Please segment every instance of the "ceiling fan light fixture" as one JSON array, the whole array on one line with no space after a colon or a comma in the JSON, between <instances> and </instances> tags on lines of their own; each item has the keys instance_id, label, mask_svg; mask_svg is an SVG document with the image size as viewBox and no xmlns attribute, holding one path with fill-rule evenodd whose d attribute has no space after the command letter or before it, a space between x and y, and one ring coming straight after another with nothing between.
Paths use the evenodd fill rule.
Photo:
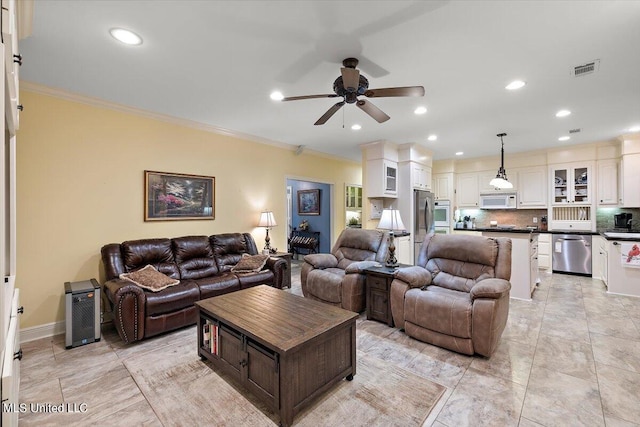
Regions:
<instances>
[{"instance_id":1,"label":"ceiling fan light fixture","mask_svg":"<svg viewBox=\"0 0 640 427\"><path fill-rule=\"evenodd\" d=\"M438 137L436 136L438 135L432 134L430 135L429 135L427 139L429 140L427 141L436 141Z\"/></svg>"},{"instance_id":2,"label":"ceiling fan light fixture","mask_svg":"<svg viewBox=\"0 0 640 427\"><path fill-rule=\"evenodd\" d=\"M275 101L280 101L284 99L284 95L282 93L278 91L275 91L270 94L270 98Z\"/></svg>"},{"instance_id":3,"label":"ceiling fan light fixture","mask_svg":"<svg viewBox=\"0 0 640 427\"><path fill-rule=\"evenodd\" d=\"M354 130L359 130L363 127L359 124L355 124L351 126L351 129Z\"/></svg>"},{"instance_id":4,"label":"ceiling fan light fixture","mask_svg":"<svg viewBox=\"0 0 640 427\"><path fill-rule=\"evenodd\" d=\"M520 80L516 80L514 81L513 81L506 86L505 89L510 90L516 90L521 88L525 86L526 84L526 82Z\"/></svg>"},{"instance_id":5,"label":"ceiling fan light fixture","mask_svg":"<svg viewBox=\"0 0 640 427\"><path fill-rule=\"evenodd\" d=\"M501 141L501 165L497 173L495 178L490 181L489 185L493 186L497 189L502 189L513 188L513 184L509 182L507 176L506 171L504 167L504 146L503 137L508 135L505 132L497 134Z\"/></svg>"},{"instance_id":6,"label":"ceiling fan light fixture","mask_svg":"<svg viewBox=\"0 0 640 427\"><path fill-rule=\"evenodd\" d=\"M418 106L414 111L415 114L417 115L421 115L426 113L427 112L427 108L423 106Z\"/></svg>"},{"instance_id":7,"label":"ceiling fan light fixture","mask_svg":"<svg viewBox=\"0 0 640 427\"><path fill-rule=\"evenodd\" d=\"M113 28L108 31L115 39L125 44L133 46L141 45L143 41L141 37L132 31L126 29L120 28Z\"/></svg>"},{"instance_id":8,"label":"ceiling fan light fixture","mask_svg":"<svg viewBox=\"0 0 640 427\"><path fill-rule=\"evenodd\" d=\"M558 111L555 116L559 118L565 117L571 115L571 111L569 110L564 109Z\"/></svg>"}]
</instances>

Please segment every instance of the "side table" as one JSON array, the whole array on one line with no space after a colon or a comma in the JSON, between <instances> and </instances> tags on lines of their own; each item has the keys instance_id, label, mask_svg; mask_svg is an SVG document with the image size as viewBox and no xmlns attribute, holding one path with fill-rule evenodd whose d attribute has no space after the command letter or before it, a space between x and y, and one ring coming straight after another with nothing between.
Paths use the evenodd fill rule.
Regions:
<instances>
[{"instance_id":1,"label":"side table","mask_svg":"<svg viewBox=\"0 0 640 427\"><path fill-rule=\"evenodd\" d=\"M382 267L372 267L368 268L363 271L366 276L366 314L367 320L375 320L387 323L388 326L393 327L394 325L391 309L390 298L390 287L394 277L394 274L397 268ZM407 267L410 265L400 264L399 267Z\"/></svg>"},{"instance_id":2,"label":"side table","mask_svg":"<svg viewBox=\"0 0 640 427\"><path fill-rule=\"evenodd\" d=\"M286 287L291 288L291 268L292 254L287 252L276 252L269 255L272 257L284 259L287 263L287 270L284 277L282 287Z\"/></svg>"}]
</instances>

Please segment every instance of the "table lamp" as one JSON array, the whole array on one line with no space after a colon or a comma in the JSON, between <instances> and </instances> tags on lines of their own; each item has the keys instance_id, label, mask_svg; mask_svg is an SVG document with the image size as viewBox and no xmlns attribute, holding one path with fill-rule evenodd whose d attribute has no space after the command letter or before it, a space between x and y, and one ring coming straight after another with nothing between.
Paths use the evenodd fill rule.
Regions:
<instances>
[{"instance_id":1,"label":"table lamp","mask_svg":"<svg viewBox=\"0 0 640 427\"><path fill-rule=\"evenodd\" d=\"M401 218L399 210L395 209L384 209L379 223L377 228L390 231L388 254L386 262L386 267L394 268L398 266L398 263L395 254L394 231L404 231L405 227Z\"/></svg>"},{"instance_id":2,"label":"table lamp","mask_svg":"<svg viewBox=\"0 0 640 427\"><path fill-rule=\"evenodd\" d=\"M271 227L278 226L274 218L272 211L262 211L260 217L258 227L265 227L266 229L265 245L262 254L270 254L271 250L270 241L269 230Z\"/></svg>"}]
</instances>

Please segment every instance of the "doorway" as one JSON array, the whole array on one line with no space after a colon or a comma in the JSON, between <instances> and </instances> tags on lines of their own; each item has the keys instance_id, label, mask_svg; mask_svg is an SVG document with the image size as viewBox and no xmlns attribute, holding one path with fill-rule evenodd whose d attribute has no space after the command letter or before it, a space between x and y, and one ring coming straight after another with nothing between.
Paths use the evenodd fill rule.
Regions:
<instances>
[{"instance_id":1,"label":"doorway","mask_svg":"<svg viewBox=\"0 0 640 427\"><path fill-rule=\"evenodd\" d=\"M288 236L291 236L291 231L300 229L300 225L305 221L308 225L308 231L319 232L318 241L319 241L318 252L322 253L326 253L330 252L332 223L332 184L293 179L287 179L286 183L287 201L287 226ZM299 206L299 201L303 202L304 206ZM313 205L317 200L318 206Z\"/></svg>"}]
</instances>

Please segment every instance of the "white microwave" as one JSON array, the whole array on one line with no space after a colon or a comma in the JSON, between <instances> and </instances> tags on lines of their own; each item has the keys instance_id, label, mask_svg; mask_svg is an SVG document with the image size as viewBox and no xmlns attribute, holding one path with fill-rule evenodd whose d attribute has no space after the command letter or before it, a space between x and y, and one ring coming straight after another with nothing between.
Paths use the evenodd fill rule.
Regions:
<instances>
[{"instance_id":1,"label":"white microwave","mask_svg":"<svg viewBox=\"0 0 640 427\"><path fill-rule=\"evenodd\" d=\"M517 208L517 196L515 192L506 192L502 193L480 193L480 209L513 209Z\"/></svg>"}]
</instances>

